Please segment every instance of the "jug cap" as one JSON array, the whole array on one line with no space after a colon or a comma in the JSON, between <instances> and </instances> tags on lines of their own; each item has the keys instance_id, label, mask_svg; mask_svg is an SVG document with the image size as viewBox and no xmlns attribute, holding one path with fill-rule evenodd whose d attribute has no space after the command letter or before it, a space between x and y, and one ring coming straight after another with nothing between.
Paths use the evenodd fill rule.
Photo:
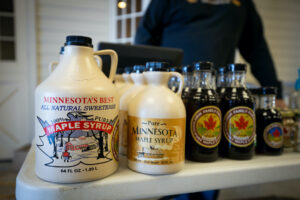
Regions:
<instances>
[{"instance_id":1,"label":"jug cap","mask_svg":"<svg viewBox=\"0 0 300 200\"><path fill-rule=\"evenodd\" d=\"M190 72L193 72L193 67L190 65L186 65L182 67L182 72L186 73Z\"/></svg>"},{"instance_id":2,"label":"jug cap","mask_svg":"<svg viewBox=\"0 0 300 200\"><path fill-rule=\"evenodd\" d=\"M213 63L208 61L204 61L206 62L198 62L194 63L194 70L198 71L199 70L203 70L212 71L213 67Z\"/></svg>"},{"instance_id":3,"label":"jug cap","mask_svg":"<svg viewBox=\"0 0 300 200\"><path fill-rule=\"evenodd\" d=\"M58 54L63 55L64 55L64 47L63 45L60 49L60 53Z\"/></svg>"},{"instance_id":4,"label":"jug cap","mask_svg":"<svg viewBox=\"0 0 300 200\"><path fill-rule=\"evenodd\" d=\"M66 37L66 41L65 45L73 45L82 46L93 47L92 43L92 39L90 37L80 36L74 35L70 35Z\"/></svg>"},{"instance_id":5,"label":"jug cap","mask_svg":"<svg viewBox=\"0 0 300 200\"><path fill-rule=\"evenodd\" d=\"M182 73L182 68L180 67L175 67L177 66L173 67L170 67L169 70L171 72L175 72Z\"/></svg>"},{"instance_id":6,"label":"jug cap","mask_svg":"<svg viewBox=\"0 0 300 200\"><path fill-rule=\"evenodd\" d=\"M133 68L133 72L136 73L143 73L145 70L145 66L143 65L134 65Z\"/></svg>"},{"instance_id":7,"label":"jug cap","mask_svg":"<svg viewBox=\"0 0 300 200\"><path fill-rule=\"evenodd\" d=\"M169 68L169 63L165 62L147 62L146 65L146 71L162 71L167 72Z\"/></svg>"},{"instance_id":8,"label":"jug cap","mask_svg":"<svg viewBox=\"0 0 300 200\"><path fill-rule=\"evenodd\" d=\"M238 63L234 64L228 64L227 69L227 71L234 72L238 71L242 71L246 72L247 67L246 64Z\"/></svg>"},{"instance_id":9,"label":"jug cap","mask_svg":"<svg viewBox=\"0 0 300 200\"><path fill-rule=\"evenodd\" d=\"M130 66L124 68L124 73L126 74L130 74L132 71L132 67L128 67Z\"/></svg>"}]
</instances>

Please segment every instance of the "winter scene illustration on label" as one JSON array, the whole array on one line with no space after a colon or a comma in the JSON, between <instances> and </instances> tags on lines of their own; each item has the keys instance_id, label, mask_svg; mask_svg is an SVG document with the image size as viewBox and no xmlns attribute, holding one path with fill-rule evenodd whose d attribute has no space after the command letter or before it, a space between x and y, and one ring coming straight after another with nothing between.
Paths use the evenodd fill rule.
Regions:
<instances>
[{"instance_id":1,"label":"winter scene illustration on label","mask_svg":"<svg viewBox=\"0 0 300 200\"><path fill-rule=\"evenodd\" d=\"M263 134L265 143L270 147L273 148L281 148L283 144L283 127L281 123L276 122L276 123L269 124L265 129Z\"/></svg>"},{"instance_id":2,"label":"winter scene illustration on label","mask_svg":"<svg viewBox=\"0 0 300 200\"><path fill-rule=\"evenodd\" d=\"M73 167L80 164L89 165L94 165L106 163L112 161L113 159L118 160L118 116L112 119L102 117L93 115L86 112L77 111L75 112L68 112L65 117L59 117L50 121L45 120L38 116L37 119L43 130L43 134L38 136L40 141L36 144L38 148L43 154L49 158L49 162L43 164L46 166L51 167Z\"/></svg>"},{"instance_id":3,"label":"winter scene illustration on label","mask_svg":"<svg viewBox=\"0 0 300 200\"><path fill-rule=\"evenodd\" d=\"M184 132L185 126L185 118L171 119L148 119L129 116L128 143L129 141L128 158L130 160L147 164L160 165L165 165L178 163L184 161L184 146L185 136Z\"/></svg>"},{"instance_id":4,"label":"winter scene illustration on label","mask_svg":"<svg viewBox=\"0 0 300 200\"><path fill-rule=\"evenodd\" d=\"M254 142L255 134L255 116L253 110L247 107L240 106L229 110L226 114L223 120L224 120L223 127L224 125L224 130L223 130L225 138L233 145L239 147L246 147L250 145Z\"/></svg>"},{"instance_id":5,"label":"winter scene illustration on label","mask_svg":"<svg viewBox=\"0 0 300 200\"><path fill-rule=\"evenodd\" d=\"M212 148L216 147L219 143L221 139L221 112L219 108L215 106L206 106L196 111L192 117L190 126L191 134L194 140L195 141L200 145L207 148Z\"/></svg>"}]
</instances>

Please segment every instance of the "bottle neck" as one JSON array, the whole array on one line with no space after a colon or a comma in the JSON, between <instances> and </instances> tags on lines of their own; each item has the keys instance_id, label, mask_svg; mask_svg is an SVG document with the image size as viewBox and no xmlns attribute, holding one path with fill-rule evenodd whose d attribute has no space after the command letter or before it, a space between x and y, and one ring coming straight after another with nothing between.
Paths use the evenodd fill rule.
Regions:
<instances>
[{"instance_id":1,"label":"bottle neck","mask_svg":"<svg viewBox=\"0 0 300 200\"><path fill-rule=\"evenodd\" d=\"M190 88L192 87L193 79L193 73L191 72L184 72L182 73L184 80L184 88L188 87Z\"/></svg>"},{"instance_id":2,"label":"bottle neck","mask_svg":"<svg viewBox=\"0 0 300 200\"><path fill-rule=\"evenodd\" d=\"M209 71L195 71L194 74L194 80L192 88L199 88L206 89L210 89L212 88L211 83L212 73Z\"/></svg>"},{"instance_id":3,"label":"bottle neck","mask_svg":"<svg viewBox=\"0 0 300 200\"><path fill-rule=\"evenodd\" d=\"M141 73L132 73L130 74L132 81L133 79L133 81L135 85L145 85L145 79L143 74Z\"/></svg>"},{"instance_id":4,"label":"bottle neck","mask_svg":"<svg viewBox=\"0 0 300 200\"><path fill-rule=\"evenodd\" d=\"M262 109L270 109L275 108L275 102L276 98L275 95L263 95L259 97L259 107Z\"/></svg>"},{"instance_id":5,"label":"bottle neck","mask_svg":"<svg viewBox=\"0 0 300 200\"><path fill-rule=\"evenodd\" d=\"M226 79L227 87L234 87L239 88L246 87L245 82L245 72L228 72L227 75Z\"/></svg>"},{"instance_id":6,"label":"bottle neck","mask_svg":"<svg viewBox=\"0 0 300 200\"><path fill-rule=\"evenodd\" d=\"M220 73L219 75L218 73L217 80L217 87L219 88L226 87L226 82L224 73Z\"/></svg>"},{"instance_id":7,"label":"bottle neck","mask_svg":"<svg viewBox=\"0 0 300 200\"><path fill-rule=\"evenodd\" d=\"M148 85L157 86L161 86L166 87L168 86L168 82L170 77L170 73L168 72L159 72L153 71L155 72L145 72L143 73L145 78Z\"/></svg>"}]
</instances>

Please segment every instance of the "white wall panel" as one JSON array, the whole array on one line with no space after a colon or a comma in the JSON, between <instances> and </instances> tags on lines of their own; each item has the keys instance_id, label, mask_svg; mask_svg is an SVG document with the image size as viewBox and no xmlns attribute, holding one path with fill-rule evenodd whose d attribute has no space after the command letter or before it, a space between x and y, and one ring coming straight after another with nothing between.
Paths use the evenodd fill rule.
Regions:
<instances>
[{"instance_id":1,"label":"white wall panel","mask_svg":"<svg viewBox=\"0 0 300 200\"><path fill-rule=\"evenodd\" d=\"M297 69L300 68L300 4L300 0L254 0L258 11L261 16L263 20L265 35L274 60L279 78L283 81L288 82L292 82L296 80L297 76Z\"/></svg>"},{"instance_id":2,"label":"white wall panel","mask_svg":"<svg viewBox=\"0 0 300 200\"><path fill-rule=\"evenodd\" d=\"M63 45L66 36L71 34L76 35L84 35L92 38L94 46L96 47L99 41L105 41L109 40L109 32L110 28L109 19L109 0L37 0L36 8L37 8L36 16L37 20L37 47L39 82L45 79L49 75L48 68L48 63L54 60L58 60L60 47Z\"/></svg>"}]
</instances>

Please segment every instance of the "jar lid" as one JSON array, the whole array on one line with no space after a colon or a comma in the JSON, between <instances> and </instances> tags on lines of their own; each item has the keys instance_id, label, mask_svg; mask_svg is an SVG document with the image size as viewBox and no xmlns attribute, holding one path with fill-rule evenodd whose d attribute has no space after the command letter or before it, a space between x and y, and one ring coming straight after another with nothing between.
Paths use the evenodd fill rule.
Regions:
<instances>
[{"instance_id":1,"label":"jar lid","mask_svg":"<svg viewBox=\"0 0 300 200\"><path fill-rule=\"evenodd\" d=\"M213 63L208 61L204 61L206 62L198 62L194 63L194 70L199 71L199 70L203 71L201 70L208 71L212 71L213 67Z\"/></svg>"},{"instance_id":2,"label":"jar lid","mask_svg":"<svg viewBox=\"0 0 300 200\"><path fill-rule=\"evenodd\" d=\"M132 72L132 67L128 67L130 66L124 68L124 73L129 74Z\"/></svg>"},{"instance_id":3,"label":"jar lid","mask_svg":"<svg viewBox=\"0 0 300 200\"><path fill-rule=\"evenodd\" d=\"M193 67L190 65L186 65L182 67L182 72L188 73L186 72L193 72Z\"/></svg>"},{"instance_id":4,"label":"jar lid","mask_svg":"<svg viewBox=\"0 0 300 200\"><path fill-rule=\"evenodd\" d=\"M89 37L74 35L70 35L66 37L65 47L66 46L73 45L82 46L93 47L92 43L92 39Z\"/></svg>"},{"instance_id":5,"label":"jar lid","mask_svg":"<svg viewBox=\"0 0 300 200\"><path fill-rule=\"evenodd\" d=\"M291 117L294 117L294 112L292 110L286 109L285 110L281 110L280 112L283 118L284 117L289 117L287 118Z\"/></svg>"},{"instance_id":6,"label":"jar lid","mask_svg":"<svg viewBox=\"0 0 300 200\"><path fill-rule=\"evenodd\" d=\"M246 64L238 63L234 64L228 64L227 67L227 71L234 72L240 71L241 72L246 72L247 66Z\"/></svg>"},{"instance_id":7,"label":"jar lid","mask_svg":"<svg viewBox=\"0 0 300 200\"><path fill-rule=\"evenodd\" d=\"M275 87L260 87L262 88L257 88L256 91L257 93L255 94L262 95L276 95L277 93L277 88Z\"/></svg>"},{"instance_id":8,"label":"jar lid","mask_svg":"<svg viewBox=\"0 0 300 200\"><path fill-rule=\"evenodd\" d=\"M145 70L145 66L143 65L134 65L133 67L133 71L131 72L138 73L143 73Z\"/></svg>"},{"instance_id":9,"label":"jar lid","mask_svg":"<svg viewBox=\"0 0 300 200\"><path fill-rule=\"evenodd\" d=\"M169 63L165 62L147 62L146 65L146 71L152 72L155 71L160 71L167 72L169 67Z\"/></svg>"}]
</instances>

